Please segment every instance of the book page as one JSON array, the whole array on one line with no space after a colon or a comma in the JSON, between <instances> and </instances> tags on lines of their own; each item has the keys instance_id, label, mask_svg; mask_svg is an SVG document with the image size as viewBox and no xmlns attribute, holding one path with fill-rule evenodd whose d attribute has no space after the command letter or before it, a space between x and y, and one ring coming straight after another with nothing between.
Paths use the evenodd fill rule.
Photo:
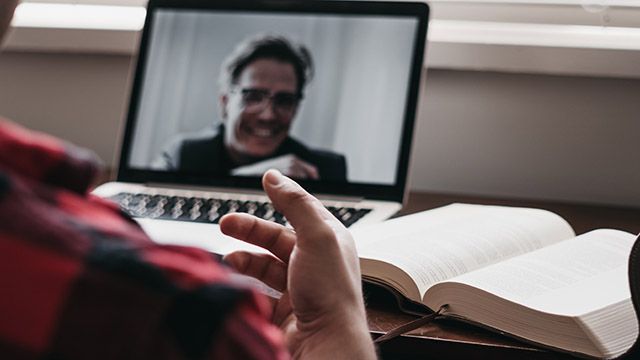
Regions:
<instances>
[{"instance_id":1,"label":"book page","mask_svg":"<svg viewBox=\"0 0 640 360\"><path fill-rule=\"evenodd\" d=\"M560 243L451 279L452 282L463 283L483 290L505 299L539 311L570 316L576 316L598 310L629 298L630 294L627 274L628 258L636 236L629 233L617 230L602 229L590 232Z\"/></svg>"},{"instance_id":2,"label":"book page","mask_svg":"<svg viewBox=\"0 0 640 360\"><path fill-rule=\"evenodd\" d=\"M545 210L497 206L453 204L444 207L390 220L383 223L351 230L355 239L359 257L366 259L373 259L392 264L406 272L416 283L421 297L429 286L433 284L566 239L571 238L575 235L568 223L557 215Z\"/></svg>"}]
</instances>

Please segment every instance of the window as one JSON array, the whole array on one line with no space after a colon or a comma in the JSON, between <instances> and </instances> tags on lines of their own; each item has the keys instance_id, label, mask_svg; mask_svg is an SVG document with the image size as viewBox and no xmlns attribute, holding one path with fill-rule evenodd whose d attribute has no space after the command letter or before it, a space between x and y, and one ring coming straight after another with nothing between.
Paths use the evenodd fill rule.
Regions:
<instances>
[{"instance_id":1,"label":"window","mask_svg":"<svg viewBox=\"0 0 640 360\"><path fill-rule=\"evenodd\" d=\"M428 0L432 10L426 65L435 68L532 72L640 78L640 10L640 0ZM15 30L8 43L9 50L98 52L129 54L135 51L137 35L144 21L146 0L23 0L14 19Z\"/></svg>"},{"instance_id":2,"label":"window","mask_svg":"<svg viewBox=\"0 0 640 360\"><path fill-rule=\"evenodd\" d=\"M147 3L147 0L21 0L22 3L42 3L65 4L93 5L101 5L124 6L138 6L145 7Z\"/></svg>"},{"instance_id":3,"label":"window","mask_svg":"<svg viewBox=\"0 0 640 360\"><path fill-rule=\"evenodd\" d=\"M76 29L128 30L139 31L144 23L146 0L23 0L16 10L13 22L14 27L35 28Z\"/></svg>"},{"instance_id":4,"label":"window","mask_svg":"<svg viewBox=\"0 0 640 360\"><path fill-rule=\"evenodd\" d=\"M636 0L432 0L432 14L427 65L438 68L504 71L599 76L629 77L640 78L640 1Z\"/></svg>"},{"instance_id":5,"label":"window","mask_svg":"<svg viewBox=\"0 0 640 360\"><path fill-rule=\"evenodd\" d=\"M484 21L512 23L575 25L625 27L640 27L640 1L636 0L434 0L429 2L433 7L434 19L451 20Z\"/></svg>"}]
</instances>

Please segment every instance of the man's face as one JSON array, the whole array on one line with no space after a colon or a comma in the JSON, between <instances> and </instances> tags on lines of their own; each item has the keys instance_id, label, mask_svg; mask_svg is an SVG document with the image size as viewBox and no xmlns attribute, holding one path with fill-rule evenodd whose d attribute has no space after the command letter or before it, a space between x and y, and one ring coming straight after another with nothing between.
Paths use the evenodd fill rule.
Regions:
<instances>
[{"instance_id":1,"label":"man's face","mask_svg":"<svg viewBox=\"0 0 640 360\"><path fill-rule=\"evenodd\" d=\"M224 136L225 145L234 158L263 157L271 155L284 140L287 136L298 106L297 81L293 65L273 59L257 59L244 68L237 82L228 93L221 95L221 101L226 123L226 130Z\"/></svg>"}]
</instances>

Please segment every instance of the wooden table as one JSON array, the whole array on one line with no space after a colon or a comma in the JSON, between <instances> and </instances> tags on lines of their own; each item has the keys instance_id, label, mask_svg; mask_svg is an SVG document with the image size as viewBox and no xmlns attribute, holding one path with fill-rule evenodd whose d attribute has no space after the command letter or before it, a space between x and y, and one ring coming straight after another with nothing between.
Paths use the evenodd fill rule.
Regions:
<instances>
[{"instance_id":1,"label":"wooden table","mask_svg":"<svg viewBox=\"0 0 640 360\"><path fill-rule=\"evenodd\" d=\"M573 359L573 357L559 353L545 350L478 327L451 321L437 321L397 338L388 341L378 346L384 359L567 359ZM482 197L427 193L411 193L408 203L399 215L403 215L434 208L457 202L480 204L521 206L548 209L567 219L578 235L598 228L616 228L636 234L640 233L640 208L630 208L609 206L562 203L558 202L487 198ZM395 298L387 292L371 285L365 285L365 295L369 320L369 327L374 338L417 317L402 313L397 308Z\"/></svg>"}]
</instances>

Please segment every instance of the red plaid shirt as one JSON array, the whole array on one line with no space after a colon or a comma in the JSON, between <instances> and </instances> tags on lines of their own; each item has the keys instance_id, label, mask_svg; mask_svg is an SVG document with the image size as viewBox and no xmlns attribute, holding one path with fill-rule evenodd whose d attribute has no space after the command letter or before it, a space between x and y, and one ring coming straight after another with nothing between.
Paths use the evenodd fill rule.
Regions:
<instances>
[{"instance_id":1,"label":"red plaid shirt","mask_svg":"<svg viewBox=\"0 0 640 360\"><path fill-rule=\"evenodd\" d=\"M44 135L30 132L0 119L0 359L141 359L145 358L162 359L241 358L245 359L288 358L280 331L268 322L269 310L265 299L249 289L234 285L226 272L209 253L193 248L157 245L150 241L137 224L121 213L115 205L89 194L88 190L98 170L89 153Z\"/></svg>"}]
</instances>

